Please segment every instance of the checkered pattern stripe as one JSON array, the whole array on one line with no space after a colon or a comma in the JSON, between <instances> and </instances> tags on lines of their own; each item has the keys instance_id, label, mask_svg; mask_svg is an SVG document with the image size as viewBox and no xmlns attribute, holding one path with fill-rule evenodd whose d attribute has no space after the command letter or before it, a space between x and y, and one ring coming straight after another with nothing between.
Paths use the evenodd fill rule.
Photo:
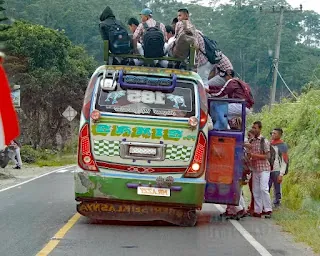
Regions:
<instances>
[{"instance_id":1,"label":"checkered pattern stripe","mask_svg":"<svg viewBox=\"0 0 320 256\"><path fill-rule=\"evenodd\" d=\"M189 147L178 145L167 145L166 150L166 159L172 160L175 161L180 160L184 161L188 161L190 159L193 147Z\"/></svg>"},{"instance_id":2,"label":"checkered pattern stripe","mask_svg":"<svg viewBox=\"0 0 320 256\"><path fill-rule=\"evenodd\" d=\"M119 156L120 154L120 141L95 140L93 150L94 148L94 153L99 156ZM165 155L165 159L176 161L180 160L181 161L188 161L190 160L193 147L189 147L178 145L167 145Z\"/></svg>"},{"instance_id":3,"label":"checkered pattern stripe","mask_svg":"<svg viewBox=\"0 0 320 256\"><path fill-rule=\"evenodd\" d=\"M104 155L109 156L119 156L120 154L120 141L115 141L99 140L95 140L94 143L94 152L95 154L100 156Z\"/></svg>"}]
</instances>

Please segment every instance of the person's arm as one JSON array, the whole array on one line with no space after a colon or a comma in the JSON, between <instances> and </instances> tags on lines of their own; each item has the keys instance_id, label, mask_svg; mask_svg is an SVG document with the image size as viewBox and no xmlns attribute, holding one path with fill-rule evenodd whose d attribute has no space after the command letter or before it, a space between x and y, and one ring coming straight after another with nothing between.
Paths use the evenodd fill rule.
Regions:
<instances>
[{"instance_id":1,"label":"person's arm","mask_svg":"<svg viewBox=\"0 0 320 256\"><path fill-rule=\"evenodd\" d=\"M138 53L137 46L138 41L141 37L143 33L143 25L141 22L135 31L133 35L133 40L132 38L134 52L137 53Z\"/></svg>"},{"instance_id":2,"label":"person's arm","mask_svg":"<svg viewBox=\"0 0 320 256\"><path fill-rule=\"evenodd\" d=\"M255 160L264 160L269 158L270 156L270 143L266 140L265 139L264 148L264 152L266 153L262 154L251 154L252 159Z\"/></svg>"}]
</instances>

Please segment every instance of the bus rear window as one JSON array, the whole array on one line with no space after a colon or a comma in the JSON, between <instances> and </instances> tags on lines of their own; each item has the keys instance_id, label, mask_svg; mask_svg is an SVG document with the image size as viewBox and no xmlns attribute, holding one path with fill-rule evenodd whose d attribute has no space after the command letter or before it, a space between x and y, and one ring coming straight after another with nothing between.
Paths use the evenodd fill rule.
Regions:
<instances>
[{"instance_id":1,"label":"bus rear window","mask_svg":"<svg viewBox=\"0 0 320 256\"><path fill-rule=\"evenodd\" d=\"M116 91L105 91L100 88L97 96L96 109L102 112L142 115L155 116L165 116L184 117L188 118L195 115L194 85L193 83L187 82L178 82L173 93L164 93L159 91L139 90L122 90L118 85Z\"/></svg>"}]
</instances>

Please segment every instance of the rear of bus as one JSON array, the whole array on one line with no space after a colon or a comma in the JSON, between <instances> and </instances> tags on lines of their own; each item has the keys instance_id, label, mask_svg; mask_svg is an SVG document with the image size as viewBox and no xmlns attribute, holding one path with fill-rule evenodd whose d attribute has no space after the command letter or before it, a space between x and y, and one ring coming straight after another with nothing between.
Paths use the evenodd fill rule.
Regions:
<instances>
[{"instance_id":1,"label":"rear of bus","mask_svg":"<svg viewBox=\"0 0 320 256\"><path fill-rule=\"evenodd\" d=\"M78 206L78 211L85 216L103 219L104 211L110 213L115 220L124 210L141 215L164 211L167 215L171 208L200 209L204 198L207 138L206 134L207 108L205 92L202 85L198 86L199 77L194 72L156 68L138 67L133 68L122 66L102 66L94 73L87 89L82 112L79 136L78 161L78 169L75 173L75 193L77 201L82 202L83 206Z\"/></svg>"}]
</instances>

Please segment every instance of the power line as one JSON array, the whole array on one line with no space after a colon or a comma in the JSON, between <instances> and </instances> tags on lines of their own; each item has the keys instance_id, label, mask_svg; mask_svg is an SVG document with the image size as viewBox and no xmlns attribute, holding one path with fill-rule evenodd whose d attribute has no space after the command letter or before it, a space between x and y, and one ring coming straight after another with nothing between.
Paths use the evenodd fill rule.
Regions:
<instances>
[{"instance_id":1,"label":"power line","mask_svg":"<svg viewBox=\"0 0 320 256\"><path fill-rule=\"evenodd\" d=\"M278 69L274 64L274 68L282 81L286 87L293 97L297 100L298 99L295 95L291 90L283 78Z\"/></svg>"},{"instance_id":2,"label":"power line","mask_svg":"<svg viewBox=\"0 0 320 256\"><path fill-rule=\"evenodd\" d=\"M281 6L279 11L275 11L275 6L272 7L272 12L266 12L269 13L280 13L278 29L276 45L275 46L275 56L273 60L273 66L275 70L278 70L279 60L280 55L281 37L283 21L284 12L301 12L302 10L302 6L300 3L300 9L298 10L286 10L284 6ZM272 86L270 92L270 110L273 103L274 105L276 93L276 89L278 73L281 74L278 72L273 71L273 81ZM260 10L262 13L262 6L260 6Z\"/></svg>"}]
</instances>

